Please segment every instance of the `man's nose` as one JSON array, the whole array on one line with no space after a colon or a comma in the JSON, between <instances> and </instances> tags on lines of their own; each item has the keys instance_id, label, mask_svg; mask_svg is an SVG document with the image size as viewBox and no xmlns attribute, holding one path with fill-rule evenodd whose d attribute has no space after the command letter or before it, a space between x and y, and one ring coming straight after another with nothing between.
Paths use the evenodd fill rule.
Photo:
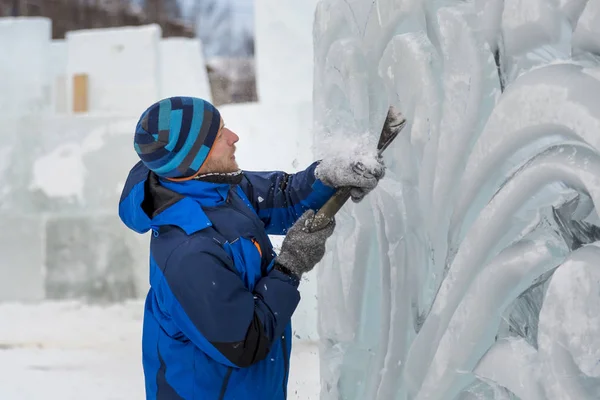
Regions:
<instances>
[{"instance_id":1,"label":"man's nose","mask_svg":"<svg viewBox=\"0 0 600 400\"><path fill-rule=\"evenodd\" d=\"M232 131L228 129L227 128L228 137L228 141L230 145L232 145L239 141L239 137Z\"/></svg>"}]
</instances>

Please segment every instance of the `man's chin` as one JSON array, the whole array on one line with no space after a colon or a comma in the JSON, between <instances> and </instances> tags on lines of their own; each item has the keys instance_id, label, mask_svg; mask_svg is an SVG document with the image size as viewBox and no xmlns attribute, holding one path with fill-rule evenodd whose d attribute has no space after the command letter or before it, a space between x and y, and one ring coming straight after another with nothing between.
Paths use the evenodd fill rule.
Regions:
<instances>
[{"instance_id":1,"label":"man's chin","mask_svg":"<svg viewBox=\"0 0 600 400\"><path fill-rule=\"evenodd\" d=\"M222 174L233 173L239 171L240 169L236 161L232 159L230 163L211 163L206 166L204 174Z\"/></svg>"},{"instance_id":2,"label":"man's chin","mask_svg":"<svg viewBox=\"0 0 600 400\"><path fill-rule=\"evenodd\" d=\"M226 173L231 173L239 171L240 169L236 161L232 157L232 162L227 165L225 169L227 170L222 172Z\"/></svg>"}]
</instances>

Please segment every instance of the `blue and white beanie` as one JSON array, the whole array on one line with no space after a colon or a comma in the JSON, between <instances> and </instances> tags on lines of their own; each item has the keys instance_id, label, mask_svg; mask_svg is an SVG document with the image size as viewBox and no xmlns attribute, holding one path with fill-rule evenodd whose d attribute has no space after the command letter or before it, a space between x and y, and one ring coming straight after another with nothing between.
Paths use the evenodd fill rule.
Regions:
<instances>
[{"instance_id":1,"label":"blue and white beanie","mask_svg":"<svg viewBox=\"0 0 600 400\"><path fill-rule=\"evenodd\" d=\"M200 98L184 97L172 97L160 101L152 105L142 114L137 124L134 141L134 147L142 162L151 170L161 177L172 178L187 178L196 175L198 171L206 160L220 127L221 117L217 109L209 102Z\"/></svg>"}]
</instances>

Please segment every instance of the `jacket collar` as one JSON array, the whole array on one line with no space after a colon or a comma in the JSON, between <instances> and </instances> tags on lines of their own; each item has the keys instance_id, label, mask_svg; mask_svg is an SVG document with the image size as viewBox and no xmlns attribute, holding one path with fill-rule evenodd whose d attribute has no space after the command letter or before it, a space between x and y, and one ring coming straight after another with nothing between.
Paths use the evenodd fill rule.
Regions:
<instances>
[{"instance_id":1,"label":"jacket collar","mask_svg":"<svg viewBox=\"0 0 600 400\"><path fill-rule=\"evenodd\" d=\"M224 203L227 199L231 186L228 184L220 184L193 180L182 182L174 182L163 179L160 179L160 185L172 192L174 196L180 197L178 200L160 212L153 216L151 226L173 225L177 226L184 230L188 236L189 235L212 226L212 222L208 219L202 207L215 207Z\"/></svg>"},{"instance_id":2,"label":"jacket collar","mask_svg":"<svg viewBox=\"0 0 600 400\"><path fill-rule=\"evenodd\" d=\"M193 199L205 207L214 207L219 205L226 201L231 187L231 185L227 183L215 183L197 180L193 180L181 182L175 182L164 179L160 179L160 184L170 190L174 192Z\"/></svg>"}]
</instances>

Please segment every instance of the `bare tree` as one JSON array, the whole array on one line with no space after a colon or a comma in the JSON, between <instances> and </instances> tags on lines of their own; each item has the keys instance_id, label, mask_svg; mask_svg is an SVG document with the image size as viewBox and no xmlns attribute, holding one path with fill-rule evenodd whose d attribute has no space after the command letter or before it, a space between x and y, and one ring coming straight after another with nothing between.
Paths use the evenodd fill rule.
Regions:
<instances>
[{"instance_id":1,"label":"bare tree","mask_svg":"<svg viewBox=\"0 0 600 400\"><path fill-rule=\"evenodd\" d=\"M142 8L147 16L148 20L152 22L157 22L181 18L181 14L182 15L180 6L177 0L144 0L142 4Z\"/></svg>"},{"instance_id":2,"label":"bare tree","mask_svg":"<svg viewBox=\"0 0 600 400\"><path fill-rule=\"evenodd\" d=\"M10 13L14 16L16 16L20 15L20 1L18 0L13 0L12 5L12 13Z\"/></svg>"},{"instance_id":3,"label":"bare tree","mask_svg":"<svg viewBox=\"0 0 600 400\"><path fill-rule=\"evenodd\" d=\"M248 29L244 29L242 35L240 51L240 56L247 57L253 57L255 52L255 43L254 34Z\"/></svg>"},{"instance_id":4,"label":"bare tree","mask_svg":"<svg viewBox=\"0 0 600 400\"><path fill-rule=\"evenodd\" d=\"M215 56L231 56L235 51L235 39L234 37L231 5L228 1L218 0L196 0L193 9L193 14L195 17L195 28L197 37L202 41L205 54L208 58Z\"/></svg>"},{"instance_id":5,"label":"bare tree","mask_svg":"<svg viewBox=\"0 0 600 400\"><path fill-rule=\"evenodd\" d=\"M164 2L164 11L166 16L170 19L180 19L182 18L182 14L180 5L178 1L176 0L163 0Z\"/></svg>"}]
</instances>

